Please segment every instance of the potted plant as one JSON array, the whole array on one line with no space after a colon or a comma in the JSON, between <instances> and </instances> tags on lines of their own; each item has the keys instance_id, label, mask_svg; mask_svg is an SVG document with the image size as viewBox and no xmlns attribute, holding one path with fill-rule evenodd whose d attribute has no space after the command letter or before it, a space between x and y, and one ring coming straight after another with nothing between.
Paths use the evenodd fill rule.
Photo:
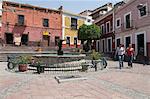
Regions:
<instances>
[{"instance_id":1,"label":"potted plant","mask_svg":"<svg viewBox=\"0 0 150 99\"><path fill-rule=\"evenodd\" d=\"M21 56L17 59L18 65L18 70L21 72L27 71L28 70L27 65L30 61L30 56L27 56L23 55L25 56Z\"/></svg>"},{"instance_id":2,"label":"potted plant","mask_svg":"<svg viewBox=\"0 0 150 99\"><path fill-rule=\"evenodd\" d=\"M96 50L92 50L92 53L90 55L91 59L94 60L99 60L101 58L101 54L100 53L95 51Z\"/></svg>"},{"instance_id":3,"label":"potted plant","mask_svg":"<svg viewBox=\"0 0 150 99\"><path fill-rule=\"evenodd\" d=\"M90 56L92 60L92 64L94 65L95 71L97 71L97 63L100 61L97 61L101 58L101 54L100 53L95 51L96 50L92 50L92 54L91 52Z\"/></svg>"}]
</instances>

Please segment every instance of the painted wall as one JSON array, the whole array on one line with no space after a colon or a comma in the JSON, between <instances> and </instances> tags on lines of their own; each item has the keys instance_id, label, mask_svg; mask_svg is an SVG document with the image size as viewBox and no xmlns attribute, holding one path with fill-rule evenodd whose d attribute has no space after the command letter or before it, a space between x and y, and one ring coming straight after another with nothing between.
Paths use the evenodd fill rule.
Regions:
<instances>
[{"instance_id":1,"label":"painted wall","mask_svg":"<svg viewBox=\"0 0 150 99\"><path fill-rule=\"evenodd\" d=\"M115 28L115 35L116 39L120 37L121 37L121 43L124 44L125 44L125 37L127 36L131 36L131 43L134 45L136 53L135 51L136 55L137 53L137 49L138 51L137 46L138 46L137 43L137 36L135 36L139 33L144 33L145 37L144 39L145 41L145 50L146 56L148 55L150 58L150 44L149 46L150 40L150 12L149 14L150 8L150 0L131 0L127 2L128 3L122 6L116 10L114 16L115 14L114 20L115 18L115 27L116 25L116 20L117 18L121 18L121 27L119 28ZM124 17L124 15L127 13L131 13L131 24L132 28L127 30L125 29L124 29L123 25L125 24ZM147 6L147 15L143 17L140 17L138 8L136 7L140 4L146 4Z\"/></svg>"},{"instance_id":2,"label":"painted wall","mask_svg":"<svg viewBox=\"0 0 150 99\"><path fill-rule=\"evenodd\" d=\"M34 10L34 6L33 5L33 9L26 7L27 8L22 8L18 6L17 7L13 7L14 10L15 8L15 12L11 11L11 9L12 7L6 5L10 2L5 2L7 3L3 4L3 9L5 9L8 11L3 12L2 21L2 39L5 39L5 35L6 31L8 33L18 34L16 33L25 34L29 34L29 41L32 42L38 41L41 40L42 36L43 36L43 32L47 31L50 33L48 34L50 37L50 42L53 43L55 42L55 36L59 36L61 39L62 33L62 16L60 12L58 11L52 10L48 10L50 11L46 12L46 9L43 8L42 10ZM25 19L25 25L23 26L19 26L15 24L18 22L18 15L24 15ZM49 19L49 27L43 27L43 18ZM35 8L38 9L38 7ZM18 5L17 3L16 5Z\"/></svg>"},{"instance_id":3,"label":"painted wall","mask_svg":"<svg viewBox=\"0 0 150 99\"><path fill-rule=\"evenodd\" d=\"M75 15L67 14L63 14L63 29L62 38L65 39L67 38L65 37L70 37L70 47L74 47L75 46L74 43L74 37L77 37L78 35L78 30L80 26L84 24L85 20L84 16L83 18L79 16ZM71 18L76 18L77 20L77 26L78 24L77 29L72 29L71 26ZM76 41L78 42L78 46L80 46L81 41L80 40ZM66 41L64 41L63 44L64 48L66 45Z\"/></svg>"}]
</instances>

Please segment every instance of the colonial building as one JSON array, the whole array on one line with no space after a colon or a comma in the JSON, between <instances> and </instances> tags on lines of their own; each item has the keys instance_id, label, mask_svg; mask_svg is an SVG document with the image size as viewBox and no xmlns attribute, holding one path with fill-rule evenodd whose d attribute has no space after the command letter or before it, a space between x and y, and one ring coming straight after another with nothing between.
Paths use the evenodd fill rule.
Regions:
<instances>
[{"instance_id":1,"label":"colonial building","mask_svg":"<svg viewBox=\"0 0 150 99\"><path fill-rule=\"evenodd\" d=\"M79 41L77 36L79 27L85 23L86 19L86 17L81 15L72 13L65 11L62 10L62 39L66 40L63 42L63 47L69 47L73 48L71 47L76 47L80 46L81 42L80 39Z\"/></svg>"},{"instance_id":2,"label":"colonial building","mask_svg":"<svg viewBox=\"0 0 150 99\"><path fill-rule=\"evenodd\" d=\"M101 52L110 53L111 53L114 48L115 40L114 36L113 23L113 9L111 10L104 15L100 17L96 20L95 19L94 24L98 25L101 29L101 37L99 41L98 39L96 46L97 44L97 51Z\"/></svg>"},{"instance_id":3,"label":"colonial building","mask_svg":"<svg viewBox=\"0 0 150 99\"><path fill-rule=\"evenodd\" d=\"M94 24L95 24L99 26L101 30L101 35L102 33L100 40L97 40L96 45L96 47L97 51L102 52L108 53L112 52L112 50L114 46L114 42L113 38L114 40L113 27L113 16L112 3L107 3L109 4L106 4L100 7L95 9L96 10L93 10L91 15L94 20Z\"/></svg>"},{"instance_id":4,"label":"colonial building","mask_svg":"<svg viewBox=\"0 0 150 99\"><path fill-rule=\"evenodd\" d=\"M116 45L116 46L120 44L121 43L125 45L125 47L129 47L127 46L131 43L135 49L135 53L138 59L141 56L149 56L150 58L150 11L150 0L128 0L128 2L117 9L116 9L114 13L115 21L115 33L116 39L115 37Z\"/></svg>"},{"instance_id":5,"label":"colonial building","mask_svg":"<svg viewBox=\"0 0 150 99\"><path fill-rule=\"evenodd\" d=\"M22 4L13 2L4 1L3 4L2 23L2 32L1 37L5 42L7 44L12 44L16 41L14 40L19 40L20 37L21 39L21 43L25 45L32 45L30 46L36 45L40 42L42 46L52 46L57 45L57 39L58 39L62 37L62 16L61 11L57 10L39 7L26 4Z\"/></svg>"},{"instance_id":6,"label":"colonial building","mask_svg":"<svg viewBox=\"0 0 150 99\"><path fill-rule=\"evenodd\" d=\"M91 18L95 20L95 21L103 15L105 14L112 9L112 3L108 3L104 5L97 8L93 10L91 15L89 15L93 17Z\"/></svg>"},{"instance_id":7,"label":"colonial building","mask_svg":"<svg viewBox=\"0 0 150 99\"><path fill-rule=\"evenodd\" d=\"M88 25L89 25L93 24L94 20L93 21L92 16L89 16L93 13L92 12L91 10L86 10L82 12L79 14L86 17L86 19L85 24Z\"/></svg>"}]
</instances>

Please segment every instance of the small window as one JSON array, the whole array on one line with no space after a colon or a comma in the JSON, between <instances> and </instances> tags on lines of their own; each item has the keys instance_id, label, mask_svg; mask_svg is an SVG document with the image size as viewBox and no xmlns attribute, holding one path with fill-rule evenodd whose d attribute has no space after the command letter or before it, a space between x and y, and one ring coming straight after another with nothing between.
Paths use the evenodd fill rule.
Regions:
<instances>
[{"instance_id":1,"label":"small window","mask_svg":"<svg viewBox=\"0 0 150 99\"><path fill-rule=\"evenodd\" d=\"M70 37L67 37L66 40L66 45L67 43L70 47Z\"/></svg>"},{"instance_id":2,"label":"small window","mask_svg":"<svg viewBox=\"0 0 150 99\"><path fill-rule=\"evenodd\" d=\"M71 18L71 28L73 29L77 29L77 19L75 18Z\"/></svg>"},{"instance_id":3,"label":"small window","mask_svg":"<svg viewBox=\"0 0 150 99\"><path fill-rule=\"evenodd\" d=\"M126 15L125 16L125 27L126 29L131 28L131 14L130 13Z\"/></svg>"},{"instance_id":4,"label":"small window","mask_svg":"<svg viewBox=\"0 0 150 99\"><path fill-rule=\"evenodd\" d=\"M146 15L147 15L147 8L145 4L143 7L139 9L140 15L142 17Z\"/></svg>"},{"instance_id":5,"label":"small window","mask_svg":"<svg viewBox=\"0 0 150 99\"><path fill-rule=\"evenodd\" d=\"M49 19L43 19L43 27L49 27Z\"/></svg>"},{"instance_id":6,"label":"small window","mask_svg":"<svg viewBox=\"0 0 150 99\"><path fill-rule=\"evenodd\" d=\"M24 25L24 15L18 15L18 24L20 25Z\"/></svg>"},{"instance_id":7,"label":"small window","mask_svg":"<svg viewBox=\"0 0 150 99\"><path fill-rule=\"evenodd\" d=\"M116 28L119 28L121 25L121 19L119 18L117 19L116 20Z\"/></svg>"},{"instance_id":8,"label":"small window","mask_svg":"<svg viewBox=\"0 0 150 99\"><path fill-rule=\"evenodd\" d=\"M105 32L104 24L100 26L102 27L101 28L102 34L106 33Z\"/></svg>"},{"instance_id":9,"label":"small window","mask_svg":"<svg viewBox=\"0 0 150 99\"><path fill-rule=\"evenodd\" d=\"M106 28L108 34L110 31L110 21L106 23Z\"/></svg>"}]
</instances>

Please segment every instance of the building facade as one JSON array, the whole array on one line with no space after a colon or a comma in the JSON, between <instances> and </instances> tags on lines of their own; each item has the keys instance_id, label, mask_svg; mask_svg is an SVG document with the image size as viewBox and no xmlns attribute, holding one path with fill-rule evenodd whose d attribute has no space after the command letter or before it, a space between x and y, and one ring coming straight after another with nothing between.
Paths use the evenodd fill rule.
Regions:
<instances>
[{"instance_id":1,"label":"building facade","mask_svg":"<svg viewBox=\"0 0 150 99\"><path fill-rule=\"evenodd\" d=\"M57 10L44 8L30 5L26 4L15 3L13 2L4 1L3 3L2 22L2 29L1 37L5 42L7 44L12 44L16 41L14 40L19 40L20 37L21 39L21 43L25 45L32 45L30 46L36 45L40 42L41 45L46 46L53 46L57 45L57 39L61 39L62 35L62 16L61 11Z\"/></svg>"},{"instance_id":2,"label":"building facade","mask_svg":"<svg viewBox=\"0 0 150 99\"><path fill-rule=\"evenodd\" d=\"M125 4L121 6L117 9L116 9L114 13L115 25L115 34L116 38L115 39L116 44L116 48L120 43L125 45L125 47L129 47L127 46L131 43L135 49L135 54L139 60L140 58L140 56L149 56L150 58L150 11L150 1L148 0L127 0L129 1Z\"/></svg>"},{"instance_id":3,"label":"building facade","mask_svg":"<svg viewBox=\"0 0 150 99\"><path fill-rule=\"evenodd\" d=\"M95 44L96 44L96 50L100 52L109 53L111 53L113 49L114 45L114 41L113 38L114 40L113 27L113 16L112 3L107 3L109 4L106 4L100 7L95 9L96 10L93 10L91 15L94 20L94 24L98 25L101 30L101 35L100 40L97 40Z\"/></svg>"},{"instance_id":4,"label":"building facade","mask_svg":"<svg viewBox=\"0 0 150 99\"><path fill-rule=\"evenodd\" d=\"M79 47L81 43L80 39L79 41L78 38L78 31L79 27L85 23L86 19L86 17L76 14L70 13L71 12L62 11L62 39L66 40L63 42L63 47L68 47L72 48L75 47Z\"/></svg>"},{"instance_id":5,"label":"building facade","mask_svg":"<svg viewBox=\"0 0 150 99\"><path fill-rule=\"evenodd\" d=\"M94 20L94 24L98 25L101 29L101 35L100 40L97 40L96 47L97 51L107 53L112 53L113 50L115 46L114 47L115 41L114 43L115 39L113 27L113 9L111 10L104 15L100 17L100 18L95 21Z\"/></svg>"},{"instance_id":6,"label":"building facade","mask_svg":"<svg viewBox=\"0 0 150 99\"><path fill-rule=\"evenodd\" d=\"M86 10L82 12L79 14L86 17L86 19L85 24L88 25L92 25L94 21L92 18L92 16L89 16L93 13L92 12L91 10Z\"/></svg>"}]
</instances>

